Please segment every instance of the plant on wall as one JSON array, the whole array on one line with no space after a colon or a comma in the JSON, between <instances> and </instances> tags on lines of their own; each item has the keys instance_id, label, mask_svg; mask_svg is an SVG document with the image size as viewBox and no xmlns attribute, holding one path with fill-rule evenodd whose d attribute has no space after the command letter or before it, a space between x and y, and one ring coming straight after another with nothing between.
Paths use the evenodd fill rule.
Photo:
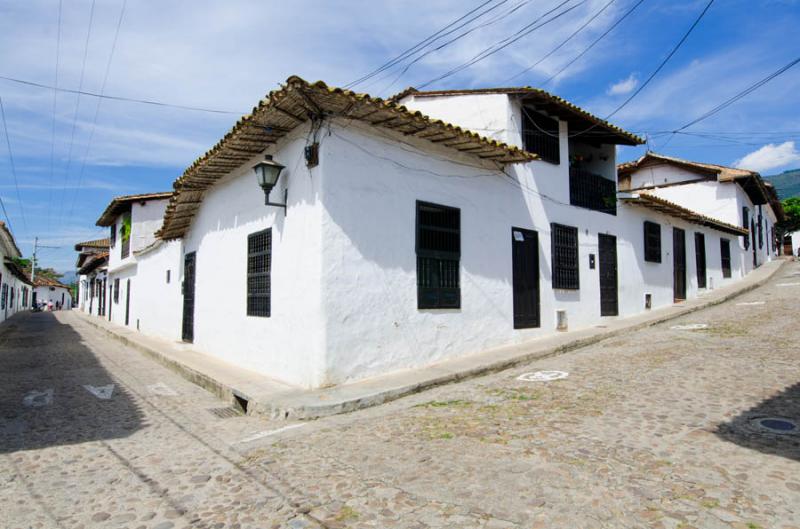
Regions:
<instances>
[{"instance_id":1,"label":"plant on wall","mask_svg":"<svg viewBox=\"0 0 800 529\"><path fill-rule=\"evenodd\" d=\"M131 216L128 214L123 217L120 233L123 242L127 242L130 240L131 230Z\"/></svg>"}]
</instances>

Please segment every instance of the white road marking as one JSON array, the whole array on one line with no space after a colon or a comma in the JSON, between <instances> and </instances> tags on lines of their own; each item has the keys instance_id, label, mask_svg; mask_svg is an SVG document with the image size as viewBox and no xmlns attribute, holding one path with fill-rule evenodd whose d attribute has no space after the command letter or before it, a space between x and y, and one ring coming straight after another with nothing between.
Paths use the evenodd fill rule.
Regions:
<instances>
[{"instance_id":1,"label":"white road marking","mask_svg":"<svg viewBox=\"0 0 800 529\"><path fill-rule=\"evenodd\" d=\"M103 400L107 400L111 398L115 385L113 384L109 384L104 386L100 386L84 385L83 387L92 394L99 399Z\"/></svg>"},{"instance_id":2,"label":"white road marking","mask_svg":"<svg viewBox=\"0 0 800 529\"><path fill-rule=\"evenodd\" d=\"M151 393L162 396L177 396L178 394L176 391L162 382L157 383L152 385L147 386L147 388Z\"/></svg>"},{"instance_id":3,"label":"white road marking","mask_svg":"<svg viewBox=\"0 0 800 529\"><path fill-rule=\"evenodd\" d=\"M540 371L529 373L525 373L516 378L517 380L533 382L543 382L557 380L566 378L569 372L554 370L549 371Z\"/></svg>"},{"instance_id":4,"label":"white road marking","mask_svg":"<svg viewBox=\"0 0 800 529\"><path fill-rule=\"evenodd\" d=\"M778 287L783 287L796 286L800 286L800 282L794 282L790 283L781 283L775 285Z\"/></svg>"},{"instance_id":5,"label":"white road marking","mask_svg":"<svg viewBox=\"0 0 800 529\"><path fill-rule=\"evenodd\" d=\"M23 404L28 407L32 407L36 408L48 405L52 403L55 389L49 388L42 391L37 390L33 390L24 396L23 400Z\"/></svg>"},{"instance_id":6,"label":"white road marking","mask_svg":"<svg viewBox=\"0 0 800 529\"><path fill-rule=\"evenodd\" d=\"M709 327L709 325L704 323L695 323L691 324L687 324L675 325L669 328L675 330L695 330L704 329Z\"/></svg>"},{"instance_id":7,"label":"white road marking","mask_svg":"<svg viewBox=\"0 0 800 529\"><path fill-rule=\"evenodd\" d=\"M259 432L238 441L235 443L246 443L250 442L283 432L289 430L301 427L306 425L306 423L297 423L273 430Z\"/></svg>"},{"instance_id":8,"label":"white road marking","mask_svg":"<svg viewBox=\"0 0 800 529\"><path fill-rule=\"evenodd\" d=\"M752 306L763 305L767 302L763 301L754 301L750 302L740 302L735 305L739 306Z\"/></svg>"}]
</instances>

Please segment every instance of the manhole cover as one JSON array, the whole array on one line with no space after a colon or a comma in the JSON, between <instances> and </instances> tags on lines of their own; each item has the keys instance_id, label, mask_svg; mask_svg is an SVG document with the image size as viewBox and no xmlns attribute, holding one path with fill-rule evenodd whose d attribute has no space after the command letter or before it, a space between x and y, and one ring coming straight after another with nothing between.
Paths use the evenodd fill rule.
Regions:
<instances>
[{"instance_id":1,"label":"manhole cover","mask_svg":"<svg viewBox=\"0 0 800 529\"><path fill-rule=\"evenodd\" d=\"M214 408L208 409L209 412L219 418L223 419L237 417L243 414L239 411L230 407L226 407L222 408Z\"/></svg>"},{"instance_id":2,"label":"manhole cover","mask_svg":"<svg viewBox=\"0 0 800 529\"><path fill-rule=\"evenodd\" d=\"M775 434L788 435L796 434L800 433L800 428L795 421L787 418L777 417L763 417L754 419L751 422L760 430Z\"/></svg>"},{"instance_id":3,"label":"manhole cover","mask_svg":"<svg viewBox=\"0 0 800 529\"><path fill-rule=\"evenodd\" d=\"M706 329L710 325L703 323L693 323L691 324L685 324L675 325L670 328L673 330L693 330Z\"/></svg>"},{"instance_id":4,"label":"manhole cover","mask_svg":"<svg viewBox=\"0 0 800 529\"><path fill-rule=\"evenodd\" d=\"M517 380L535 382L543 382L563 379L567 377L568 373L564 371L552 370L548 371L540 371L529 373L525 373L516 378Z\"/></svg>"}]
</instances>

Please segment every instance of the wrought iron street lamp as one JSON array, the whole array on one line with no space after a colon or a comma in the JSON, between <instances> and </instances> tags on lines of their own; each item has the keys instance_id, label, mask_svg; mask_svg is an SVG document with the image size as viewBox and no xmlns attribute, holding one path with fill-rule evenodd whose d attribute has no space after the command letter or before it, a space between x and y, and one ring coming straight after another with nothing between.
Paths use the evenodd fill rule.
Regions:
<instances>
[{"instance_id":1,"label":"wrought iron street lamp","mask_svg":"<svg viewBox=\"0 0 800 529\"><path fill-rule=\"evenodd\" d=\"M265 195L265 205L269 205L282 207L286 210L286 203L281 204L269 202L269 194L276 184L281 172L286 167L272 160L272 155L265 155L265 160L257 163L253 168L256 174L258 183L263 190Z\"/></svg>"}]
</instances>

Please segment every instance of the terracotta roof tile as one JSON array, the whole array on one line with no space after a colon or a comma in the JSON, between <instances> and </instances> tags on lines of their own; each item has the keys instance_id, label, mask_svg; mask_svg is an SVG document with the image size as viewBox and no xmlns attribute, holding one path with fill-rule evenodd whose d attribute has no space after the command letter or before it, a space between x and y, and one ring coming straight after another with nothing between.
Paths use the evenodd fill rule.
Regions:
<instances>
[{"instance_id":1,"label":"terracotta roof tile","mask_svg":"<svg viewBox=\"0 0 800 529\"><path fill-rule=\"evenodd\" d=\"M170 192L161 192L141 194L120 196L113 199L106 208L97 221L95 225L102 226L111 226L116 219L130 204L143 201L167 199L172 195L171 190Z\"/></svg>"}]
</instances>

